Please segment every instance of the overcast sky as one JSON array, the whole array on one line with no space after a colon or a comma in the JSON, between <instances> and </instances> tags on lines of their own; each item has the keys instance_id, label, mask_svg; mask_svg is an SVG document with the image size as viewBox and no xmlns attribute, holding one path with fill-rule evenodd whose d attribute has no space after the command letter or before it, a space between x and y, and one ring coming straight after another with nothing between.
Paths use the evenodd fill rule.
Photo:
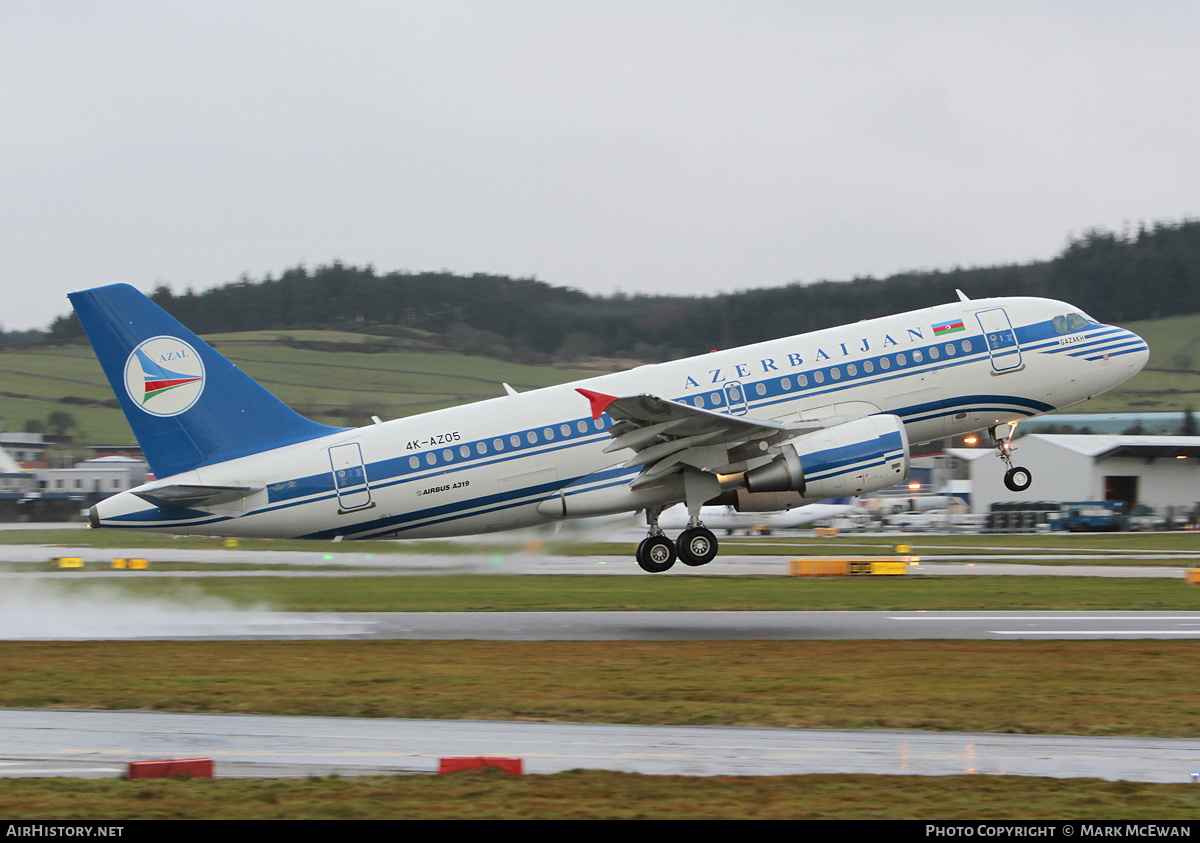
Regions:
<instances>
[{"instance_id":1,"label":"overcast sky","mask_svg":"<svg viewBox=\"0 0 1200 843\"><path fill-rule=\"evenodd\" d=\"M1200 215L1200 2L1123 2L865 2L606 0L279 0L0 0L0 328L42 327L69 310L66 292L124 280L146 291L164 283L181 292L338 260L387 270L444 270L528 276L593 292L706 293L818 280L1050 258L1072 233Z\"/></svg>"}]
</instances>

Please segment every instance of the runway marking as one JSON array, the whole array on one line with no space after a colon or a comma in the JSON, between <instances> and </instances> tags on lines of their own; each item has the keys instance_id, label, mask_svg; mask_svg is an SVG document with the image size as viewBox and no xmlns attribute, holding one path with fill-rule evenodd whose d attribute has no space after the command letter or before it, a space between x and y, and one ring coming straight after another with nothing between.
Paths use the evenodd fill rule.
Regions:
<instances>
[{"instance_id":1,"label":"runway marking","mask_svg":"<svg viewBox=\"0 0 1200 843\"><path fill-rule=\"evenodd\" d=\"M1139 613L1140 617L1095 615L1078 616L1070 615L1006 615L1002 616L990 615L955 615L951 617L933 616L907 617L889 616L888 621L1147 621L1146 617ZM1200 622L1200 615L1155 615L1147 619L1154 621L1187 621Z\"/></svg>"},{"instance_id":2,"label":"runway marking","mask_svg":"<svg viewBox=\"0 0 1200 843\"><path fill-rule=\"evenodd\" d=\"M990 630L990 634L1011 635L1101 635L1105 636L1124 635L1177 635L1200 636L1200 630L1121 630L1106 629L1102 630L1082 630L1078 631L1066 630L1025 631L1011 630Z\"/></svg>"}]
</instances>

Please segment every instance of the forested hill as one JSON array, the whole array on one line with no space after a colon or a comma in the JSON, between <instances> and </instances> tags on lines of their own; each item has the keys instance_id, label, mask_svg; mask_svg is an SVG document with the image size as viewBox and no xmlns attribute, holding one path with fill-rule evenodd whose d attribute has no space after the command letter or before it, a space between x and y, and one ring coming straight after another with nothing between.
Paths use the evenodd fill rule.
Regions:
<instances>
[{"instance_id":1,"label":"forested hill","mask_svg":"<svg viewBox=\"0 0 1200 843\"><path fill-rule=\"evenodd\" d=\"M247 279L204 292L176 294L161 286L151 298L198 333L309 327L347 327L383 334L420 330L447 336L450 346L512 358L573 359L589 355L658 360L753 342L955 300L956 287L973 298L1003 295L1036 295L1066 300L1101 320L1119 323L1200 311L1200 219L1160 224L1124 235L1095 230L1071 241L1060 255L1050 261L1017 265L902 274L881 280L872 278L787 285L705 297L624 295L601 297L535 280L478 274L467 277L443 273L377 273L372 269L335 264L310 271L300 267L260 281ZM72 316L58 318L48 333L52 342L82 336Z\"/></svg>"}]
</instances>

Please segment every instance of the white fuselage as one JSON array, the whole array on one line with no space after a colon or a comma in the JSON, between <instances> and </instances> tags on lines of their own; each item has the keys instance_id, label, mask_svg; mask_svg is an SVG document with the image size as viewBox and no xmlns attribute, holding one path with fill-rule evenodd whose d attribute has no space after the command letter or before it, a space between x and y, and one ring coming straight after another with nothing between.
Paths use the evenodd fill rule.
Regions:
<instances>
[{"instance_id":1,"label":"white fuselage","mask_svg":"<svg viewBox=\"0 0 1200 843\"><path fill-rule=\"evenodd\" d=\"M537 506L568 484L592 483L597 488L627 484L638 472L620 469L630 453L603 453L612 421L606 416L595 419L577 387L617 396L648 393L720 412L784 422L885 413L900 416L912 444L983 429L1075 404L1124 382L1144 366L1148 352L1142 339L1125 330L1092 322L1067 330L1061 317L1076 310L1063 302L1031 298L1002 298L959 302L589 379L368 426L159 479L180 484L262 487L247 497L201 510L159 509L129 491L97 504L94 517L101 526L220 536L333 538L430 537L490 532L551 521Z\"/></svg>"}]
</instances>

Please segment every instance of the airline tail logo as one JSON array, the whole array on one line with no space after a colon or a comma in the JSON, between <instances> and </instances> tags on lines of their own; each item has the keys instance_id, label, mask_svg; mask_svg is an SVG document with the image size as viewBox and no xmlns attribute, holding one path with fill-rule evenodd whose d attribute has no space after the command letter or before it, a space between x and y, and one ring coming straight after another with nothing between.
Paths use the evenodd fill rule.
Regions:
<instances>
[{"instance_id":1,"label":"airline tail logo","mask_svg":"<svg viewBox=\"0 0 1200 843\"><path fill-rule=\"evenodd\" d=\"M192 346L174 337L160 336L143 341L128 356L125 368L125 384L127 392L134 405L148 414L163 417L178 415L191 408L203 392L205 378L203 362Z\"/></svg>"}]
</instances>

